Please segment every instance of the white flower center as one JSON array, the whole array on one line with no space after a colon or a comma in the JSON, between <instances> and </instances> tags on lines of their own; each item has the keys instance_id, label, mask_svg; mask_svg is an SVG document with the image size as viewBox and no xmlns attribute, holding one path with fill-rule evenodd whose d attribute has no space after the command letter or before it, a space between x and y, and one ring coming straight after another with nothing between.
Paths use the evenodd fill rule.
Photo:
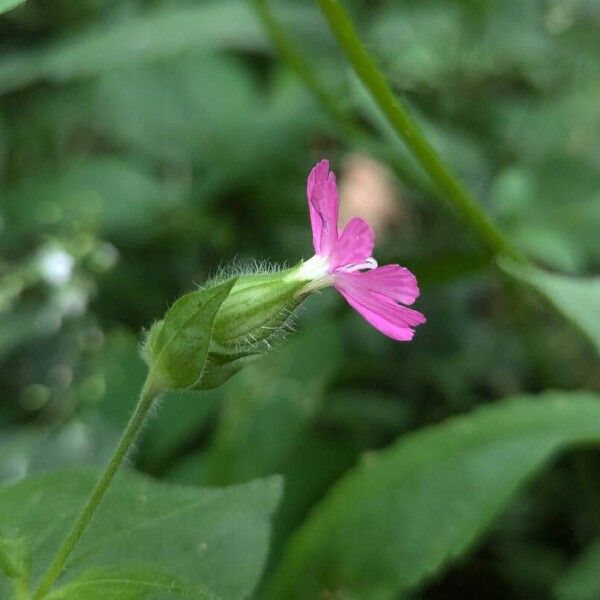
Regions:
<instances>
[{"instance_id":1,"label":"white flower center","mask_svg":"<svg viewBox=\"0 0 600 600\"><path fill-rule=\"evenodd\" d=\"M326 278L329 274L330 265L327 258L319 255L315 255L310 259L302 263L296 271L291 276L293 280L318 281Z\"/></svg>"},{"instance_id":2,"label":"white flower center","mask_svg":"<svg viewBox=\"0 0 600 600\"><path fill-rule=\"evenodd\" d=\"M328 258L320 255L316 255L304 262L288 276L288 281L304 281L308 283L301 289L300 294L308 293L332 285L335 280L335 273L331 273L331 265ZM377 262L374 258L370 257L363 262L350 264L336 269L337 273L350 273L360 271L372 270L378 266Z\"/></svg>"}]
</instances>

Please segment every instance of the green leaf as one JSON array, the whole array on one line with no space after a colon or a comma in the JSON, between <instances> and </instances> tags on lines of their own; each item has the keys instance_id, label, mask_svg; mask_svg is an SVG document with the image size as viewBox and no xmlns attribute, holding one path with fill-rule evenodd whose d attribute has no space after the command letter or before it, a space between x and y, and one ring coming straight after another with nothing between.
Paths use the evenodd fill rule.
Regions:
<instances>
[{"instance_id":1,"label":"green leaf","mask_svg":"<svg viewBox=\"0 0 600 600\"><path fill-rule=\"evenodd\" d=\"M600 596L600 540L597 540L588 547L574 562L568 570L564 573L555 586L555 596L561 600L597 600Z\"/></svg>"},{"instance_id":2,"label":"green leaf","mask_svg":"<svg viewBox=\"0 0 600 600\"><path fill-rule=\"evenodd\" d=\"M502 257L499 261L500 267L511 276L530 286L541 294L561 313L577 326L590 340L594 345L596 349L600 354L600 277L578 278L546 272L541 269L528 265L520 264Z\"/></svg>"},{"instance_id":3,"label":"green leaf","mask_svg":"<svg viewBox=\"0 0 600 600\"><path fill-rule=\"evenodd\" d=\"M168 575L145 568L129 568L127 569L94 569L84 573L74 581L48 595L48 600L132 600L172 598L203 600L217 600L216 596L201 586L184 584Z\"/></svg>"},{"instance_id":4,"label":"green leaf","mask_svg":"<svg viewBox=\"0 0 600 600\"><path fill-rule=\"evenodd\" d=\"M59 427L37 426L0 428L0 482L17 480L35 472L52 470L58 468L72 468L86 466L102 466L109 460L119 439L118 431L96 414L88 412L73 418Z\"/></svg>"},{"instance_id":5,"label":"green leaf","mask_svg":"<svg viewBox=\"0 0 600 600\"><path fill-rule=\"evenodd\" d=\"M17 7L25 2L25 0L0 0L0 14L7 12Z\"/></svg>"},{"instance_id":6,"label":"green leaf","mask_svg":"<svg viewBox=\"0 0 600 600\"><path fill-rule=\"evenodd\" d=\"M584 392L553 392L538 397L520 396L405 436L386 450L369 456L336 485L292 540L269 588L272 598L299 597L316 598L325 590L342 591L354 598L377 599L392 598L411 589L467 550L483 534L521 485L559 450L574 443L600 439L600 397Z\"/></svg>"},{"instance_id":7,"label":"green leaf","mask_svg":"<svg viewBox=\"0 0 600 600\"><path fill-rule=\"evenodd\" d=\"M495 178L490 193L490 203L494 208L498 222L514 243L527 256L536 258L542 265L575 276L594 266L600 257L600 245L597 241L597 233L600 226L600 173L590 162L573 157L565 158L555 146L552 151L552 157L532 167L524 161L517 166L509 166ZM591 124L575 124L572 119L583 112L574 106L564 111L565 129L564 139L559 144L563 149L573 128L599 129ZM554 115L548 115L540 124L540 128L547 132L550 124L557 123ZM541 141L539 131L533 137L535 147L548 149L546 143ZM600 93L600 87L587 90L587 96ZM531 125L531 113L527 111L528 133ZM569 203L569 211L564 211L564 205L566 197Z\"/></svg>"},{"instance_id":8,"label":"green leaf","mask_svg":"<svg viewBox=\"0 0 600 600\"><path fill-rule=\"evenodd\" d=\"M199 384L207 359L213 325L218 311L236 282L236 277L217 286L207 288L186 294L174 303L165 315L164 320L157 330L157 324L151 330L146 351L150 369L157 369L167 386L172 389L186 389Z\"/></svg>"},{"instance_id":9,"label":"green leaf","mask_svg":"<svg viewBox=\"0 0 600 600\"><path fill-rule=\"evenodd\" d=\"M209 51L231 48L266 49L268 45L261 27L247 3L241 0L215 1L176 7L169 6L161 10L145 11L82 31L49 44L19 53L9 54L0 61L0 93L5 93L31 84L38 80L63 81L92 75L124 66L133 65L171 57L190 49ZM317 19L313 10L291 5L283 10L313 35Z\"/></svg>"},{"instance_id":10,"label":"green leaf","mask_svg":"<svg viewBox=\"0 0 600 600\"><path fill-rule=\"evenodd\" d=\"M43 170L21 181L6 191L3 198L5 217L10 230L9 240L33 234L38 231L66 227L80 228L86 226L113 234L126 235L128 240L139 231L146 239L148 232L170 206L167 185L134 161L115 158L93 158L88 160L73 161L63 168L55 170ZM175 191L175 201L180 197Z\"/></svg>"},{"instance_id":11,"label":"green leaf","mask_svg":"<svg viewBox=\"0 0 600 600\"><path fill-rule=\"evenodd\" d=\"M141 565L155 573L165 573L192 586L204 586L223 599L247 598L258 581L267 555L270 535L270 520L281 494L281 478L273 477L227 488L205 489L162 484L138 475L122 473L116 480L70 558L64 574L58 585L71 585L91 569L108 569L114 573L132 568ZM97 473L89 470L57 472L27 479L16 484L0 487L0 507L3 535L28 539L33 559L32 582L39 579L67 532L97 478Z\"/></svg>"},{"instance_id":12,"label":"green leaf","mask_svg":"<svg viewBox=\"0 0 600 600\"><path fill-rule=\"evenodd\" d=\"M264 36L248 8L243 2L236 1L224 2L219 1L191 7L148 12L119 20L110 26L96 27L49 45L44 48L9 56L0 63L0 90L4 92L30 84L38 79L63 80L89 75L121 66L171 56L188 48L200 48L208 50L239 43L252 47L264 45ZM239 27L231 28L231 22L237 23Z\"/></svg>"},{"instance_id":13,"label":"green leaf","mask_svg":"<svg viewBox=\"0 0 600 600\"><path fill-rule=\"evenodd\" d=\"M189 52L164 62L113 70L101 75L89 86L90 120L94 129L145 154L169 160L189 160L190 156L202 164L225 161L238 144L243 144L251 132L255 137L259 119L264 109L264 98L259 95L255 82L243 66L229 57L208 55L203 52ZM218 182L219 177L211 172L209 180ZM216 185L207 181L208 186Z\"/></svg>"}]
</instances>

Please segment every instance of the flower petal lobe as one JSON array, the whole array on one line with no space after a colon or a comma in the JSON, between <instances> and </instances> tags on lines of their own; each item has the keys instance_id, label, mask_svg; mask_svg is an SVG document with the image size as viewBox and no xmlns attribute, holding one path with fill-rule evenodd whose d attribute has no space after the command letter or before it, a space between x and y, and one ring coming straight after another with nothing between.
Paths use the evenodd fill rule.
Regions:
<instances>
[{"instance_id":1,"label":"flower petal lobe","mask_svg":"<svg viewBox=\"0 0 600 600\"><path fill-rule=\"evenodd\" d=\"M341 273L336 276L335 287L351 306L372 325L390 338L401 341L407 341L412 339L415 327L427 321L421 312L399 305L395 297L405 292L399 292L398 281L390 276L392 271L389 267L393 267L396 272L402 268L395 265L390 265L366 272ZM384 269L383 275L379 274L382 284L379 290L374 287L374 280L378 279L368 275ZM408 293L405 297L410 298Z\"/></svg>"},{"instance_id":2,"label":"flower petal lobe","mask_svg":"<svg viewBox=\"0 0 600 600\"><path fill-rule=\"evenodd\" d=\"M364 262L371 257L374 244L374 235L370 226L363 220L359 218L353 218L346 225L334 247L330 257L330 271Z\"/></svg>"},{"instance_id":3,"label":"flower petal lobe","mask_svg":"<svg viewBox=\"0 0 600 600\"><path fill-rule=\"evenodd\" d=\"M339 197L334 173L330 171L328 160L322 160L313 168L308 177L307 184L307 193L315 254L329 256L338 239L338 230L337 226L339 209Z\"/></svg>"}]
</instances>

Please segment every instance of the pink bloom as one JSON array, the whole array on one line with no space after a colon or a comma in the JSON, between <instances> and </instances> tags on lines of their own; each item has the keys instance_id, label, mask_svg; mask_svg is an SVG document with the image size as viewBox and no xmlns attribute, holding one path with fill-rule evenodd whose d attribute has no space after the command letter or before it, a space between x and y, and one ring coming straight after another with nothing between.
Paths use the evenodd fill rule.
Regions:
<instances>
[{"instance_id":1,"label":"pink bloom","mask_svg":"<svg viewBox=\"0 0 600 600\"><path fill-rule=\"evenodd\" d=\"M306 291L333 285L353 308L378 330L395 340L407 341L412 339L415 327L426 321L424 315L403 305L411 305L420 294L415 276L407 269L396 264L379 267L372 256L374 237L370 226L360 218L352 218L339 235L338 230L338 216L339 200L335 176L330 170L328 160L322 160L312 169L307 182L307 192L315 256L301 265L294 277L308 280Z\"/></svg>"}]
</instances>

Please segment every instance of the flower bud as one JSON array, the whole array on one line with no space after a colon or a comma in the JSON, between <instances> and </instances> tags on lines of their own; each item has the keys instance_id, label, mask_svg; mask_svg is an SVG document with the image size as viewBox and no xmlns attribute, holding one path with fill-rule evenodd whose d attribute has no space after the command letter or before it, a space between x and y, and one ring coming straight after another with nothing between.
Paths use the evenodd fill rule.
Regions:
<instances>
[{"instance_id":1,"label":"flower bud","mask_svg":"<svg viewBox=\"0 0 600 600\"><path fill-rule=\"evenodd\" d=\"M204 287L181 297L167 312L163 320L155 324L148 333L143 348L143 356L165 389L209 389L221 385L249 361L266 352L272 345L285 337L295 310L305 296L306 279L298 276L298 267L291 269L271 273L243 274L228 279L211 281Z\"/></svg>"}]
</instances>

